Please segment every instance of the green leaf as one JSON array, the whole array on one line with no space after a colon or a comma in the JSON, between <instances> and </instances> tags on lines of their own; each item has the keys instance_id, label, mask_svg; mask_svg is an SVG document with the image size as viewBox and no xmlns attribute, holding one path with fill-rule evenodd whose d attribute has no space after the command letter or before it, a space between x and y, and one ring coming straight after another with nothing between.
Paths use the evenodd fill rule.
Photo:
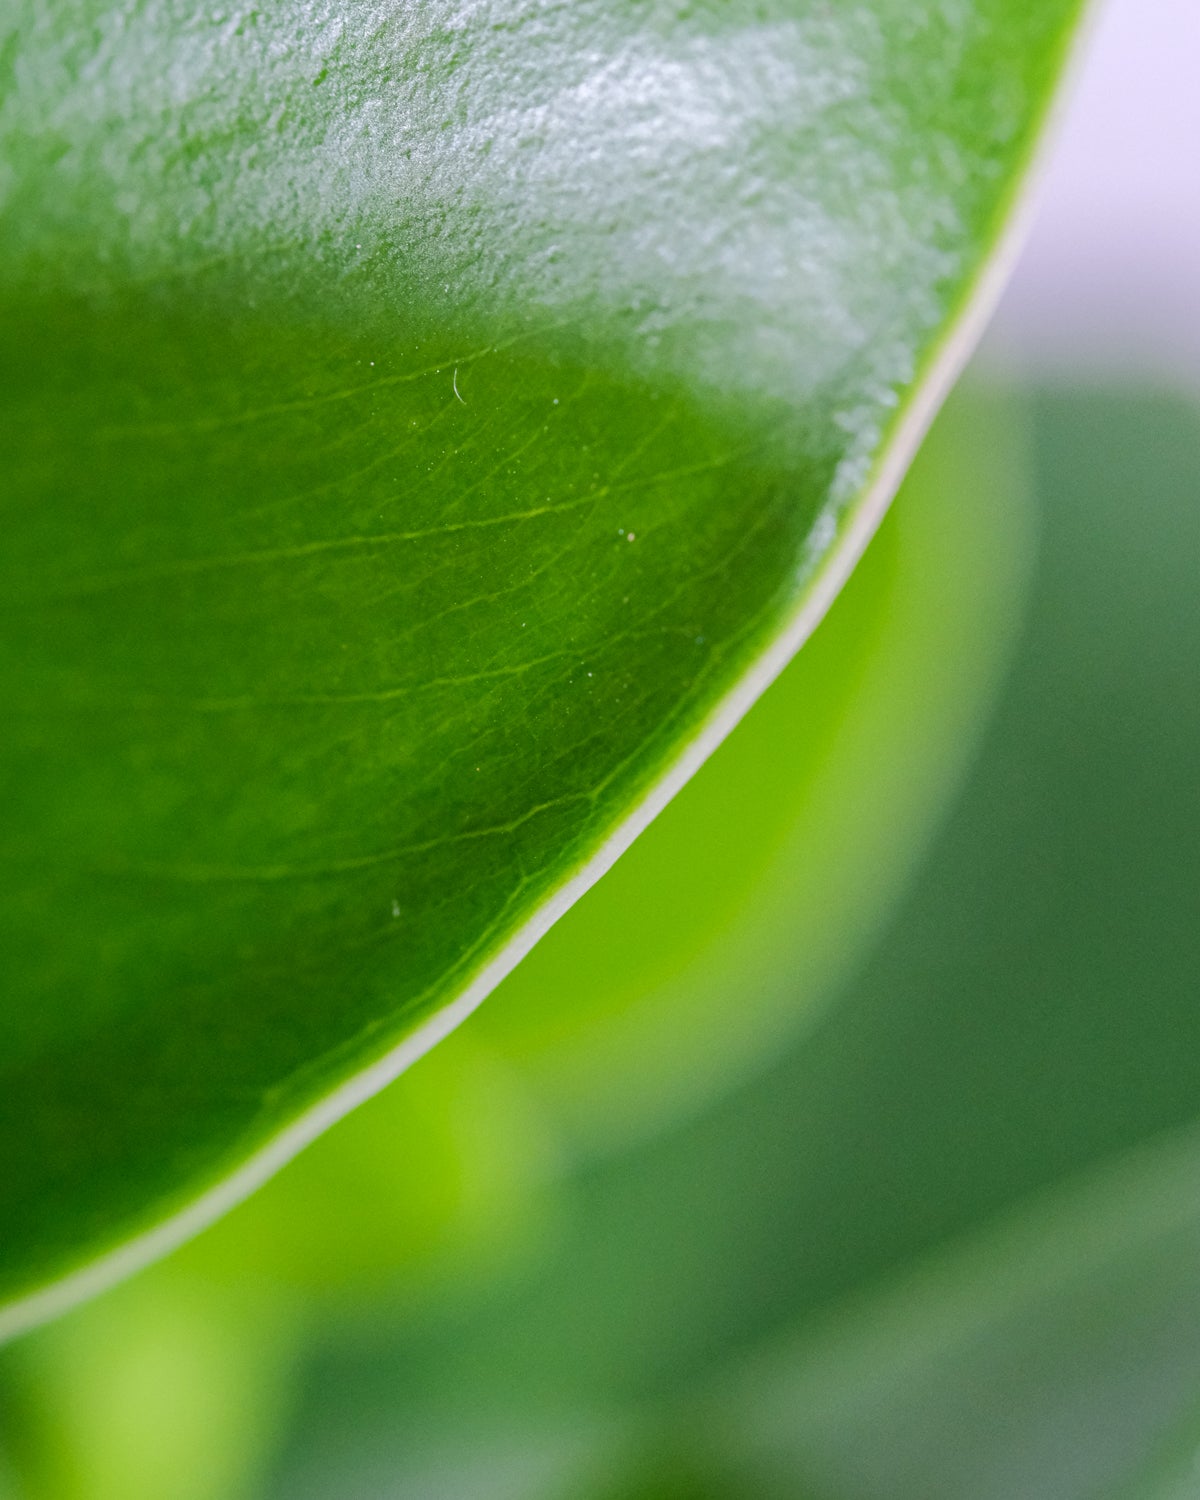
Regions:
<instances>
[{"instance_id":1,"label":"green leaf","mask_svg":"<svg viewBox=\"0 0 1200 1500\"><path fill-rule=\"evenodd\" d=\"M290 2L269 12L25 0L0 47L0 306L4 555L0 568L5 999L0 1025L0 1279L10 1332L143 1261L210 1218L455 1025L683 782L808 633L867 537L987 300L989 256L1009 214L1075 20L1079 0L975 0L954 10L876 0L842 13L810 0L702 5L411 4L349 15Z\"/></svg>"}]
</instances>

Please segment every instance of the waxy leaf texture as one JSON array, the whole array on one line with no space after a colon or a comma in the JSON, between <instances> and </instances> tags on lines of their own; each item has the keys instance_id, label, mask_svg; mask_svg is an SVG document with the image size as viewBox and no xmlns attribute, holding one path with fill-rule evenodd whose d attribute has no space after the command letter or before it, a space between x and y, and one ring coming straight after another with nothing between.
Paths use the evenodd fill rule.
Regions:
<instances>
[{"instance_id":1,"label":"waxy leaf texture","mask_svg":"<svg viewBox=\"0 0 1200 1500\"><path fill-rule=\"evenodd\" d=\"M712 1L405 0L199 7L188 0L19 0L0 42L0 696L0 869L0 1288L10 1332L117 1276L197 1228L450 1029L630 840L799 646L860 551L988 302L1010 218L1077 20L1078 0Z\"/></svg>"}]
</instances>

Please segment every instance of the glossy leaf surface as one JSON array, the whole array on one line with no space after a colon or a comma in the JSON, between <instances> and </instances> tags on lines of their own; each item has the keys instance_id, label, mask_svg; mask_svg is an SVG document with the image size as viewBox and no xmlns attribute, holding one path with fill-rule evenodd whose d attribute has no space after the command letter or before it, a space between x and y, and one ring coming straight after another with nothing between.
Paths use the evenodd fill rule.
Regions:
<instances>
[{"instance_id":1,"label":"glossy leaf surface","mask_svg":"<svg viewBox=\"0 0 1200 1500\"><path fill-rule=\"evenodd\" d=\"M0 1290L16 1297L177 1212L302 1116L282 1156L384 1075L313 1107L380 1057L394 1070L479 997L717 739L803 636L852 558L920 424L913 393L946 378L941 348L1009 211L1077 11L1077 0L975 0L954 10L877 1L844 12L805 0L706 6L450 4L196 12L183 4L27 3L3 42L0 398L3 406L0 580L5 1004L0 1014Z\"/></svg>"}]
</instances>

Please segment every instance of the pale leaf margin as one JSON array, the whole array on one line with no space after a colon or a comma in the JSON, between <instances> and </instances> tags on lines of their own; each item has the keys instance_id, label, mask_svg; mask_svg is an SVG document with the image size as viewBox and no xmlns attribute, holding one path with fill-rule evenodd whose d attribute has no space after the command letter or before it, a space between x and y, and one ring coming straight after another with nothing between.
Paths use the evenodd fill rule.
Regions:
<instances>
[{"instance_id":1,"label":"pale leaf margin","mask_svg":"<svg viewBox=\"0 0 1200 1500\"><path fill-rule=\"evenodd\" d=\"M1031 152L997 211L1004 223L990 251L983 257L909 391L839 537L773 641L747 667L737 684L713 709L665 772L601 845L476 972L459 994L390 1049L296 1118L231 1173L158 1224L36 1290L0 1306L0 1345L65 1313L169 1254L249 1197L330 1127L386 1087L465 1021L559 919L597 882L702 766L803 646L828 610L872 538L933 421L984 332L1025 243L1034 219L1048 162L1104 0L1085 0L1056 83L1034 128Z\"/></svg>"}]
</instances>

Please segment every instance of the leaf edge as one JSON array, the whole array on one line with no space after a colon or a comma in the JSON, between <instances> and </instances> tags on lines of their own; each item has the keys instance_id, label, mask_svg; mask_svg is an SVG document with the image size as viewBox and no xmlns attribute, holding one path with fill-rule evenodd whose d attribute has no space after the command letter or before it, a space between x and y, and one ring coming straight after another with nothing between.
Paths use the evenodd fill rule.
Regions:
<instances>
[{"instance_id":1,"label":"leaf edge","mask_svg":"<svg viewBox=\"0 0 1200 1500\"><path fill-rule=\"evenodd\" d=\"M996 231L989 247L965 280L956 307L932 342L835 542L765 646L747 664L732 689L717 701L643 796L598 846L474 971L457 993L385 1052L312 1104L232 1170L155 1224L0 1305L0 1347L124 1281L187 1242L254 1193L318 1137L396 1079L461 1025L564 914L603 876L710 757L803 646L824 617L873 537L935 417L979 342L1022 251L1035 218L1050 157L1103 1L1080 0L1050 90L1028 125L1027 152L994 208Z\"/></svg>"}]
</instances>

